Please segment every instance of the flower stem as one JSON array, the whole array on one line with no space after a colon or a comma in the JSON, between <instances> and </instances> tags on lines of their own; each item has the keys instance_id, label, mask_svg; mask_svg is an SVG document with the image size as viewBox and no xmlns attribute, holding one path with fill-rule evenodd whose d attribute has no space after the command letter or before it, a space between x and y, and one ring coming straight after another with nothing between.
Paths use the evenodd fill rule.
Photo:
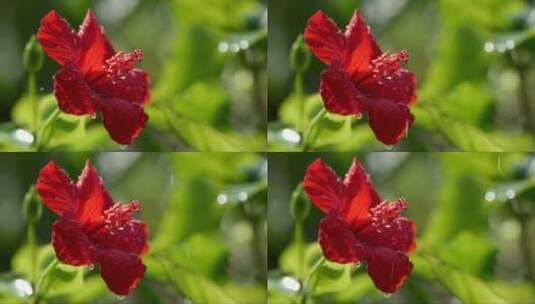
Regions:
<instances>
[{"instance_id":1,"label":"flower stem","mask_svg":"<svg viewBox=\"0 0 535 304\"><path fill-rule=\"evenodd\" d=\"M298 130L302 135L305 130L305 102L303 94L303 73L298 71L297 71L295 76L294 85L294 91L295 97L297 100L299 104L299 119L297 127Z\"/></svg>"},{"instance_id":2,"label":"flower stem","mask_svg":"<svg viewBox=\"0 0 535 304\"><path fill-rule=\"evenodd\" d=\"M31 222L28 223L27 234L27 243L29 254L30 259L29 263L30 269L30 280L35 287L36 282L37 264L37 257L35 229L35 223Z\"/></svg>"},{"instance_id":3,"label":"flower stem","mask_svg":"<svg viewBox=\"0 0 535 304\"><path fill-rule=\"evenodd\" d=\"M298 263L298 271L297 276L300 280L304 280L305 258L304 250L303 229L303 222L300 220L296 220L294 234L294 239L295 245L297 249Z\"/></svg>"},{"instance_id":4,"label":"flower stem","mask_svg":"<svg viewBox=\"0 0 535 304\"><path fill-rule=\"evenodd\" d=\"M308 274L306 278L300 291L301 293L299 301L299 303L304 304L307 302L307 298L308 298L310 294L312 294L316 286L318 279L318 272L319 270L323 265L326 261L325 257L322 255L319 259L314 265Z\"/></svg>"},{"instance_id":5,"label":"flower stem","mask_svg":"<svg viewBox=\"0 0 535 304\"><path fill-rule=\"evenodd\" d=\"M34 138L37 134L39 122L39 105L37 95L36 75L34 72L30 71L28 74L28 95L32 108L32 120L31 131L34 136Z\"/></svg>"},{"instance_id":6,"label":"flower stem","mask_svg":"<svg viewBox=\"0 0 535 304\"><path fill-rule=\"evenodd\" d=\"M59 265L59 261L58 259L54 257L54 258L43 271L40 275L38 280L35 285L35 290L34 295L31 302L33 304L37 304L45 297L48 290L48 286L44 284L47 282L45 281L53 270Z\"/></svg>"},{"instance_id":7,"label":"flower stem","mask_svg":"<svg viewBox=\"0 0 535 304\"><path fill-rule=\"evenodd\" d=\"M311 121L303 135L302 147L302 151L307 151L311 148L310 147L315 141L321 129L321 122L327 112L324 108L322 108Z\"/></svg>"},{"instance_id":8,"label":"flower stem","mask_svg":"<svg viewBox=\"0 0 535 304\"><path fill-rule=\"evenodd\" d=\"M50 135L50 128L52 124L59 116L60 112L59 108L57 108L50 115L41 127L39 131L38 135L34 142L36 151L41 151L45 147L48 142Z\"/></svg>"}]
</instances>

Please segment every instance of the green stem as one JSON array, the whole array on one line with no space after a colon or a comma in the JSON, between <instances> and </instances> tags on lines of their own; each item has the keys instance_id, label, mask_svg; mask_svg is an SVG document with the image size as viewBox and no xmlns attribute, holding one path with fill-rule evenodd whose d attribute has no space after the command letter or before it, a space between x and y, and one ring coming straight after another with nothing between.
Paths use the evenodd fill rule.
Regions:
<instances>
[{"instance_id":1,"label":"green stem","mask_svg":"<svg viewBox=\"0 0 535 304\"><path fill-rule=\"evenodd\" d=\"M308 151L310 147L315 141L319 132L321 129L321 122L327 112L324 108L322 108L311 121L303 135L302 147L302 151Z\"/></svg>"},{"instance_id":2,"label":"green stem","mask_svg":"<svg viewBox=\"0 0 535 304\"><path fill-rule=\"evenodd\" d=\"M60 111L58 107L47 119L41 127L39 131L38 135L34 142L36 151L41 151L45 147L48 142L50 133L49 134L52 123L59 117Z\"/></svg>"},{"instance_id":3,"label":"green stem","mask_svg":"<svg viewBox=\"0 0 535 304\"><path fill-rule=\"evenodd\" d=\"M56 258L54 258L40 275L38 280L36 284L35 285L35 290L34 295L31 302L33 304L37 304L45 297L48 290L48 286L44 284L47 282L45 281L53 270L59 265L59 260Z\"/></svg>"},{"instance_id":4,"label":"green stem","mask_svg":"<svg viewBox=\"0 0 535 304\"><path fill-rule=\"evenodd\" d=\"M32 122L31 131L35 138L36 134L37 135L39 120L39 105L37 96L37 92L36 77L35 73L30 71L28 75L28 94L29 98L32 108Z\"/></svg>"},{"instance_id":5,"label":"green stem","mask_svg":"<svg viewBox=\"0 0 535 304\"><path fill-rule=\"evenodd\" d=\"M318 272L319 270L323 265L326 261L325 257L322 255L316 263L312 268L308 274L307 277L303 283L303 285L300 292L301 292L299 302L303 304L307 302L307 298L312 294L315 289L318 279Z\"/></svg>"},{"instance_id":6,"label":"green stem","mask_svg":"<svg viewBox=\"0 0 535 304\"><path fill-rule=\"evenodd\" d=\"M30 222L28 223L27 234L27 243L29 254L30 259L29 263L30 267L30 280L35 287L36 282L37 264L37 257L36 242L35 223Z\"/></svg>"},{"instance_id":7,"label":"green stem","mask_svg":"<svg viewBox=\"0 0 535 304\"><path fill-rule=\"evenodd\" d=\"M298 71L295 76L294 85L294 91L295 97L297 100L299 104L299 122L297 127L299 131L302 135L305 130L305 102L303 94L303 73Z\"/></svg>"},{"instance_id":8,"label":"green stem","mask_svg":"<svg viewBox=\"0 0 535 304\"><path fill-rule=\"evenodd\" d=\"M304 280L305 272L304 274L305 264L304 248L303 231L303 224L301 220L296 220L294 232L294 241L297 249L298 263L298 270L297 277L302 281Z\"/></svg>"}]
</instances>

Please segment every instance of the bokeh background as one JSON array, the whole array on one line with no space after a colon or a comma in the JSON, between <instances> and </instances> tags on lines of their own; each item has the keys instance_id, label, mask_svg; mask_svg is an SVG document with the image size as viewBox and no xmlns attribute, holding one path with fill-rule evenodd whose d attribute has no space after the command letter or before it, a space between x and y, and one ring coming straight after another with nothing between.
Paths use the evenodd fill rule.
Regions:
<instances>
[{"instance_id":1,"label":"bokeh background","mask_svg":"<svg viewBox=\"0 0 535 304\"><path fill-rule=\"evenodd\" d=\"M450 0L377 0L373 1L353 0L270 0L269 5L268 118L270 123L269 138L271 149L281 151L298 150L299 134L297 123L297 103L294 97L294 75L290 62L291 45L298 35L303 33L308 18L319 9L324 10L344 30L355 9L360 9L383 51L397 52L406 49L411 57L405 66L415 72L418 78L419 105L411 109L417 120L408 133L408 137L394 148L403 151L520 151L533 150L535 129L535 99L533 87L535 83L535 0L478 0L472 1ZM384 146L374 137L365 119L358 122L354 119L330 114L323 125L324 130L312 148L316 150L365 151L385 150ZM314 57L309 68L304 75L304 88L308 118L312 118L322 105L318 92L320 73L326 66Z\"/></svg>"},{"instance_id":2,"label":"bokeh background","mask_svg":"<svg viewBox=\"0 0 535 304\"><path fill-rule=\"evenodd\" d=\"M83 168L86 159L91 159L102 177L115 202L128 202L135 199L140 201L143 210L136 216L148 224L150 231L150 251L143 259L148 269L136 290L120 303L266 303L266 252L267 166L266 159L262 155L242 153L162 153L112 152L98 154L80 153L32 154L18 153L0 154L0 191L3 195L0 205L0 303L28 303L28 260L25 254L26 224L22 215L22 202L28 187L36 181L40 168L53 159L75 179ZM101 278L98 268L70 267L51 274L53 280L46 303L111 303L119 300L117 296L110 292ZM37 228L37 238L41 256L40 269L45 267L54 254L50 246L51 225L57 217L45 207Z\"/></svg>"},{"instance_id":3,"label":"bokeh background","mask_svg":"<svg viewBox=\"0 0 535 304\"><path fill-rule=\"evenodd\" d=\"M382 199L393 200L404 197L410 204L404 215L415 221L417 228L417 250L410 256L415 267L407 283L396 293L388 297L375 288L364 267L330 265L309 298L310 303L459 303L533 303L535 299L535 247L533 241L535 237L535 157L529 154L517 153L428 153L376 152L369 153L274 153L269 155L269 186L268 235L269 295L270 303L297 303L302 282L297 279L294 236L295 221L290 214L290 199L293 191L302 180L307 167L318 157L328 163L340 176L344 176L354 156L363 163ZM309 270L321 254L317 241L317 225L324 215L311 204L310 213L304 223L304 239L306 243L306 264Z\"/></svg>"},{"instance_id":4,"label":"bokeh background","mask_svg":"<svg viewBox=\"0 0 535 304\"><path fill-rule=\"evenodd\" d=\"M30 106L25 98L27 91L27 75L22 63L24 46L32 34L36 34L41 17L53 9L66 18L73 28L78 29L89 7L94 10L116 50L129 51L139 48L144 52L144 60L139 66L149 72L152 79L152 99L147 109L150 119L146 129L130 150L152 151L197 150L247 150L260 151L265 144L266 106L266 72L267 16L265 0L100 0L92 1L46 0L23 0L19 1L1 1L0 9L0 148L6 150L28 150L32 140L29 130ZM46 150L119 150L119 146L111 140L105 131L100 120L92 121L75 116L63 115ZM41 97L41 120L45 119L55 106L55 99L51 96L53 84L52 76L59 66L47 57L43 68L38 74L38 92Z\"/></svg>"}]
</instances>

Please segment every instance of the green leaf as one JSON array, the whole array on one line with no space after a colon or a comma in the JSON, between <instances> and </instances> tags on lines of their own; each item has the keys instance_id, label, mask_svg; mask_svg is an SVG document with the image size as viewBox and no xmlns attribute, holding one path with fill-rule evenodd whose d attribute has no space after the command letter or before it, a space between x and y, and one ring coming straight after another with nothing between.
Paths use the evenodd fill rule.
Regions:
<instances>
[{"instance_id":1,"label":"green leaf","mask_svg":"<svg viewBox=\"0 0 535 304\"><path fill-rule=\"evenodd\" d=\"M490 303L503 304L508 303L501 296L497 295L492 288L479 278L457 269L433 256L427 254L413 259L415 266L415 271L431 279L436 279L463 303Z\"/></svg>"},{"instance_id":2,"label":"green leaf","mask_svg":"<svg viewBox=\"0 0 535 304\"><path fill-rule=\"evenodd\" d=\"M329 261L325 261L315 272L310 274L311 278L313 275L315 278L315 283L314 287L312 291L314 295L319 295L327 293L336 292L344 290L350 286L351 282L351 269L352 265L343 264L339 264Z\"/></svg>"},{"instance_id":3,"label":"green leaf","mask_svg":"<svg viewBox=\"0 0 535 304\"><path fill-rule=\"evenodd\" d=\"M282 122L296 129L299 124L300 117L299 113L300 109L300 102L299 98L295 95L290 95L281 105L279 111L279 117ZM323 106L322 100L320 94L315 94L311 95L302 97L305 104L305 118L304 125L307 126L314 116Z\"/></svg>"}]
</instances>

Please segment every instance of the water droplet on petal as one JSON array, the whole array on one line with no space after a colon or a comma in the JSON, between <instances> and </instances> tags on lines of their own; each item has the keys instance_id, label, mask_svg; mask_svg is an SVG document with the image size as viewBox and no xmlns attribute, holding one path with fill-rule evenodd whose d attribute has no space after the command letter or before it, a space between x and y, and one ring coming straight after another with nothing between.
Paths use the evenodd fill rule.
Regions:
<instances>
[{"instance_id":1,"label":"water droplet on petal","mask_svg":"<svg viewBox=\"0 0 535 304\"><path fill-rule=\"evenodd\" d=\"M384 296L387 298L389 298L393 295L390 293L384 293Z\"/></svg>"},{"instance_id":2,"label":"water droplet on petal","mask_svg":"<svg viewBox=\"0 0 535 304\"><path fill-rule=\"evenodd\" d=\"M87 267L89 271L90 271L94 270L95 266L96 265L90 264L92 265L88 265Z\"/></svg>"},{"instance_id":3,"label":"water droplet on petal","mask_svg":"<svg viewBox=\"0 0 535 304\"><path fill-rule=\"evenodd\" d=\"M358 113L356 116L356 117L357 120L361 120L363 118L363 114L362 113Z\"/></svg>"},{"instance_id":4,"label":"water droplet on petal","mask_svg":"<svg viewBox=\"0 0 535 304\"><path fill-rule=\"evenodd\" d=\"M393 145L385 145L385 148L388 150L392 150L393 149Z\"/></svg>"},{"instance_id":5,"label":"water droplet on petal","mask_svg":"<svg viewBox=\"0 0 535 304\"><path fill-rule=\"evenodd\" d=\"M122 300L126 297L121 295L120 295L118 296L117 297L118 300Z\"/></svg>"},{"instance_id":6,"label":"water droplet on petal","mask_svg":"<svg viewBox=\"0 0 535 304\"><path fill-rule=\"evenodd\" d=\"M97 118L97 114L96 113L92 113L90 116L91 119L96 119Z\"/></svg>"},{"instance_id":7,"label":"water droplet on petal","mask_svg":"<svg viewBox=\"0 0 535 304\"><path fill-rule=\"evenodd\" d=\"M120 145L120 149L124 150L128 148L128 145Z\"/></svg>"}]
</instances>

